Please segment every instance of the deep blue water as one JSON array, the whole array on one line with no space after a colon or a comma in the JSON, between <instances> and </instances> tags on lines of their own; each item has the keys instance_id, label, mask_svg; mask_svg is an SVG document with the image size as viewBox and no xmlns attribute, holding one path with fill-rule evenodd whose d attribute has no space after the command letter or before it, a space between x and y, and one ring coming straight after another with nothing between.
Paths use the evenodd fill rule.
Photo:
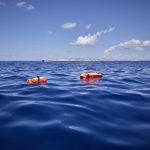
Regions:
<instances>
[{"instance_id":1,"label":"deep blue water","mask_svg":"<svg viewBox=\"0 0 150 150\"><path fill-rule=\"evenodd\" d=\"M49 62L45 63L41 62L0 62L0 150L127 150L139 150L143 149L148 150L150 149L150 62ZM79 78L80 74L85 71L95 71L100 72L104 75L102 79L84 81ZM38 76L44 76L49 79L46 85L27 85L26 80L31 77L35 77Z\"/></svg>"}]
</instances>

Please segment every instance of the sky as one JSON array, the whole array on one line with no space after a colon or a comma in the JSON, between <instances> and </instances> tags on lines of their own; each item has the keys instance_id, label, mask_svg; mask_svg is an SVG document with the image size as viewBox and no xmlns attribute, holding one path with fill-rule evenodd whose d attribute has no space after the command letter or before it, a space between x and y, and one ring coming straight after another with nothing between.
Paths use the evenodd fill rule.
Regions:
<instances>
[{"instance_id":1,"label":"sky","mask_svg":"<svg viewBox=\"0 0 150 150\"><path fill-rule=\"evenodd\" d=\"M46 60L52 58L98 58L104 60L150 60L150 0L22 0L0 0L0 60Z\"/></svg>"}]
</instances>

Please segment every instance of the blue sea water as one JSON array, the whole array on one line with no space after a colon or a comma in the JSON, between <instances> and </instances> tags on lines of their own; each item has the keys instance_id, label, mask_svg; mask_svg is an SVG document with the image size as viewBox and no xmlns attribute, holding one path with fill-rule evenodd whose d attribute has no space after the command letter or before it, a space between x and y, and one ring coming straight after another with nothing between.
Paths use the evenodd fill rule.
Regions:
<instances>
[{"instance_id":1,"label":"blue sea water","mask_svg":"<svg viewBox=\"0 0 150 150\"><path fill-rule=\"evenodd\" d=\"M0 150L143 150L150 150L150 62L0 62ZM104 75L102 79L88 80L80 80L79 75L85 71L100 72ZM34 85L29 85L25 82L28 78L37 76L45 76L48 80L47 84L42 85L38 84Z\"/></svg>"}]
</instances>

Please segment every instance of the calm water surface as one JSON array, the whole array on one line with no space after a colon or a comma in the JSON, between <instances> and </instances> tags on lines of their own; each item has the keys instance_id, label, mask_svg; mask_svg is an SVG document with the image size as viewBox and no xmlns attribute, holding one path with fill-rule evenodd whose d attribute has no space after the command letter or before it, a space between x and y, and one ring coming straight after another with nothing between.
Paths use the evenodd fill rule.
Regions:
<instances>
[{"instance_id":1,"label":"calm water surface","mask_svg":"<svg viewBox=\"0 0 150 150\"><path fill-rule=\"evenodd\" d=\"M40 62L0 62L0 145L0 150L127 150L139 150L143 149L148 150L150 149L150 62L50 62L46 63ZM95 71L100 72L105 76L101 79L83 81L79 79L80 74L85 71ZM27 85L26 80L28 77L44 76L49 79L46 85Z\"/></svg>"}]
</instances>

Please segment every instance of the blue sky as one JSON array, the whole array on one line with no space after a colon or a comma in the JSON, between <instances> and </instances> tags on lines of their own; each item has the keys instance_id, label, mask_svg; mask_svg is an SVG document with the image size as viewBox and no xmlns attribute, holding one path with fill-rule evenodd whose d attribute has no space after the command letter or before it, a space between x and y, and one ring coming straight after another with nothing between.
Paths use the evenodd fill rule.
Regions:
<instances>
[{"instance_id":1,"label":"blue sky","mask_svg":"<svg viewBox=\"0 0 150 150\"><path fill-rule=\"evenodd\" d=\"M97 58L114 60L150 60L150 16L149 18L150 10L150 0L22 0L0 0L0 60L39 60L53 58Z\"/></svg>"}]
</instances>

